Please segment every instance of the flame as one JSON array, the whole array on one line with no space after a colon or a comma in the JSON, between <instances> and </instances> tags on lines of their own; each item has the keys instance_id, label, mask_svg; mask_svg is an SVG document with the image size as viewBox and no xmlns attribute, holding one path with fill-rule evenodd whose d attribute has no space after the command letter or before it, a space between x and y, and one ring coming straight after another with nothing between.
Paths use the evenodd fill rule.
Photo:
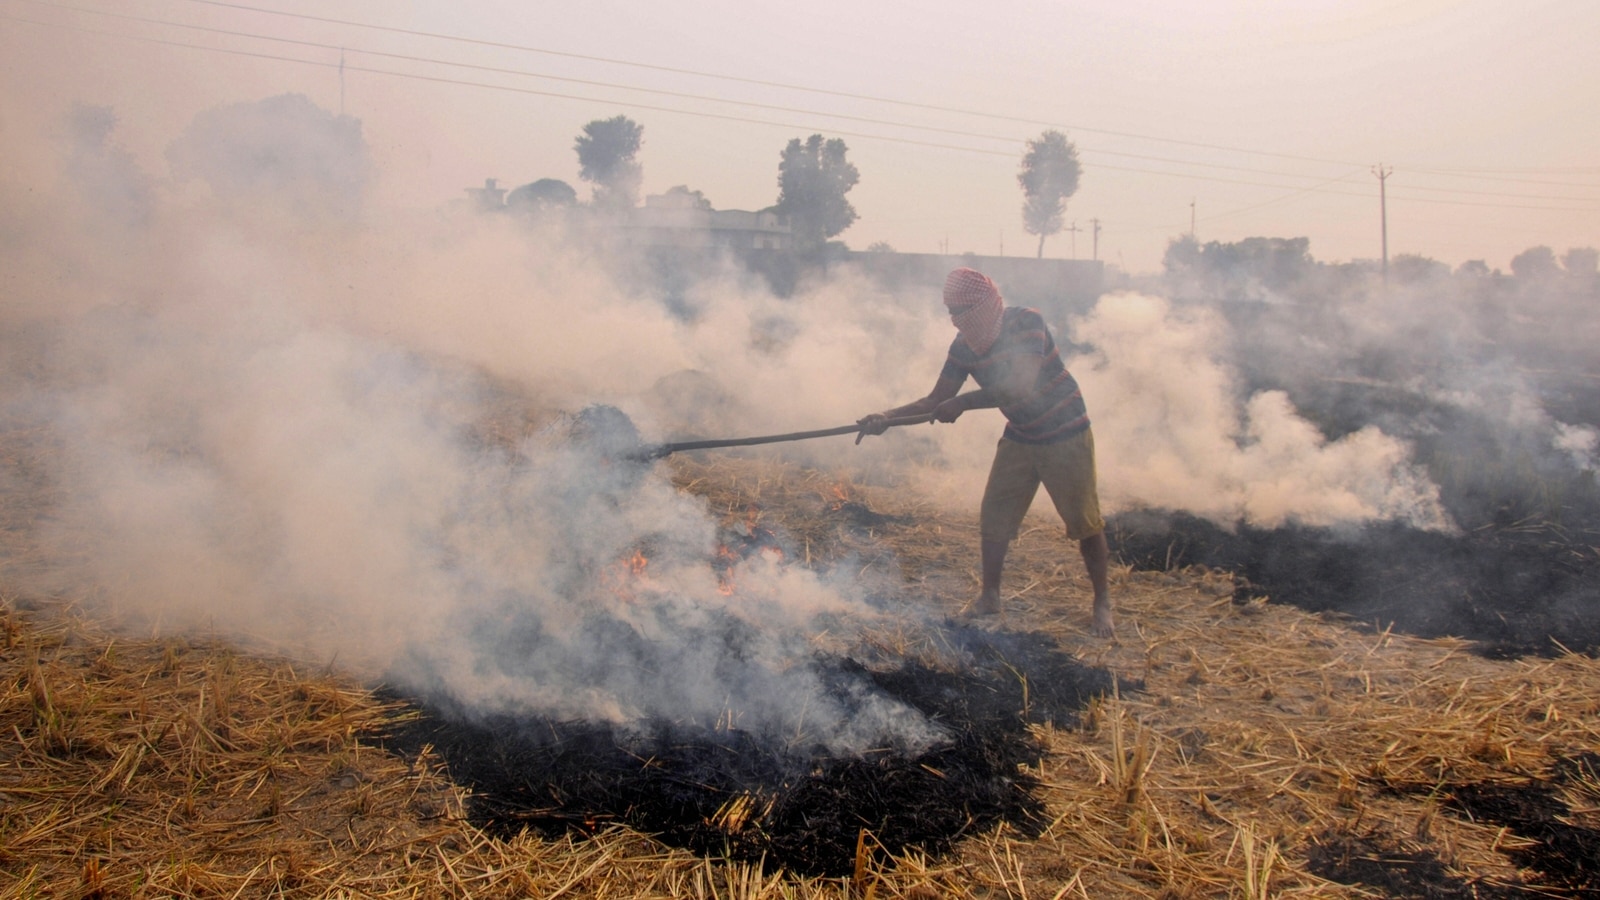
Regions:
<instances>
[{"instance_id":1,"label":"flame","mask_svg":"<svg viewBox=\"0 0 1600 900\"><path fill-rule=\"evenodd\" d=\"M772 536L771 532L763 531L747 544L743 551L736 550L725 544L718 546L714 566L718 575L718 591L724 596L732 596L738 589L735 572L738 567L753 558L772 566L782 565L785 561L786 555L781 547L764 541Z\"/></svg>"},{"instance_id":2,"label":"flame","mask_svg":"<svg viewBox=\"0 0 1600 900\"><path fill-rule=\"evenodd\" d=\"M646 570L650 560L643 550L636 548L631 554L614 562L601 575L601 581L604 587L623 601L631 603L637 600L642 589L653 585L647 575Z\"/></svg>"},{"instance_id":3,"label":"flame","mask_svg":"<svg viewBox=\"0 0 1600 900\"><path fill-rule=\"evenodd\" d=\"M740 554L725 543L720 543L716 549L712 563L712 567L717 575L718 584L717 591L724 596L731 596L734 592L732 573L733 568L742 558Z\"/></svg>"},{"instance_id":4,"label":"flame","mask_svg":"<svg viewBox=\"0 0 1600 900\"><path fill-rule=\"evenodd\" d=\"M738 568L754 563L776 566L786 562L786 554L777 544L777 536L773 531L760 525L761 507L756 503L747 507L743 521L725 533L725 540L717 545L708 563L716 576L716 590L724 597L733 597L740 590ZM630 604L669 588L648 573L651 560L644 548L636 548L606 567L600 574L601 587L622 601Z\"/></svg>"},{"instance_id":5,"label":"flame","mask_svg":"<svg viewBox=\"0 0 1600 900\"><path fill-rule=\"evenodd\" d=\"M842 480L829 486L825 491L821 492L825 500L831 498L831 502L829 507L831 511L838 511L852 501L852 492L851 487L847 481Z\"/></svg>"}]
</instances>

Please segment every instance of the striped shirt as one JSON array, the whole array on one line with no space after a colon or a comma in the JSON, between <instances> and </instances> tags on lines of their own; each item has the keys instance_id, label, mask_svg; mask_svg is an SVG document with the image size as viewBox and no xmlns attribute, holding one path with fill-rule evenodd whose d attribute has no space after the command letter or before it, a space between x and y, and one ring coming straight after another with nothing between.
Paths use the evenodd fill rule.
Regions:
<instances>
[{"instance_id":1,"label":"striped shirt","mask_svg":"<svg viewBox=\"0 0 1600 900\"><path fill-rule=\"evenodd\" d=\"M1041 364L1034 392L1024 402L999 408L1007 420L1004 438L1024 444L1049 444L1062 441L1082 433L1090 424L1080 388L1063 363L1048 327L1037 310L1021 307L1007 307L1004 311L1000 336L984 355L976 354L959 335L952 343L939 380L954 382L958 390L970 374L981 388L987 388L1001 381L1012 360L1022 356L1039 357Z\"/></svg>"}]
</instances>

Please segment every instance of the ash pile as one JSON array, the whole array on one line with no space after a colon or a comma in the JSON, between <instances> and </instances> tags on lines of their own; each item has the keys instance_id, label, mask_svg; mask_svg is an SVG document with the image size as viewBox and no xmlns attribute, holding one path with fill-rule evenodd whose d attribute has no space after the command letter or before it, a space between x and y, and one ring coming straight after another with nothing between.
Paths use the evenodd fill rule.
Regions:
<instances>
[{"instance_id":1,"label":"ash pile","mask_svg":"<svg viewBox=\"0 0 1600 900\"><path fill-rule=\"evenodd\" d=\"M1198 565L1233 572L1240 582L1239 601L1259 596L1349 618L1359 624L1429 637L1460 637L1474 641L1479 652L1496 658L1600 651L1600 496L1592 460L1510 442L1503 428L1486 416L1390 383L1323 382L1295 400L1329 434L1347 433L1374 421L1408 437L1416 457L1439 487L1439 502L1456 527L1448 530L1426 529L1385 520L1338 528L1289 523L1269 528L1242 521L1225 525L1177 510L1133 510L1110 518L1108 533L1113 548L1125 563L1146 570ZM1552 376L1544 394L1564 399L1564 414L1577 421L1600 422L1600 391L1585 382L1580 390Z\"/></svg>"},{"instance_id":2,"label":"ash pile","mask_svg":"<svg viewBox=\"0 0 1600 900\"><path fill-rule=\"evenodd\" d=\"M942 636L967 664L943 669L913 658L870 668L843 656L816 660L835 699L849 703L862 686L914 708L938 726L940 736L925 747L883 746L841 755L825 747L798 745L785 734L759 733L719 723L709 727L659 720L626 726L576 719L502 715L478 716L447 703L423 700L421 715L394 732L391 747L409 755L432 752L472 794L471 817L482 828L503 835L529 829L548 837L591 834L624 825L675 846L813 876L848 876L866 853L945 852L959 839L1006 825L1027 836L1048 824L1031 773L1045 752L1028 726L1048 722L1068 728L1093 698L1113 692L1113 675L1082 664L1043 634L984 631L951 624Z\"/></svg>"},{"instance_id":3,"label":"ash pile","mask_svg":"<svg viewBox=\"0 0 1600 900\"><path fill-rule=\"evenodd\" d=\"M1241 602L1258 597L1344 617L1377 630L1391 628L1425 637L1459 637L1474 641L1477 651L1495 658L1600 651L1600 543L1600 520L1570 527L1543 518L1501 524L1491 521L1458 533L1425 531L1399 523L1377 523L1350 530L1291 525L1267 529L1240 523L1229 529L1187 513L1143 511L1118 516L1109 524L1113 548L1126 563L1145 570L1197 565L1233 572L1239 585L1234 598Z\"/></svg>"},{"instance_id":4,"label":"ash pile","mask_svg":"<svg viewBox=\"0 0 1600 900\"><path fill-rule=\"evenodd\" d=\"M655 455L621 411L597 405L553 426L547 443L524 447L509 461L503 483L528 486L529 500L514 507L545 543L536 566L514 571L482 565L472 605L461 604L449 628L409 648L387 677L391 694L420 710L389 735L391 750L441 763L471 793L470 818L493 834L591 835L622 825L679 847L810 875L847 876L871 853L944 852L961 838L1006 825L1028 835L1047 824L1032 775L1045 751L1029 727L1046 721L1069 728L1092 699L1115 689L1109 672L1085 666L1043 634L996 632L927 619L927 604L865 583L851 567L800 563L783 536L753 521L716 524L699 501L677 490L651 467Z\"/></svg>"}]
</instances>

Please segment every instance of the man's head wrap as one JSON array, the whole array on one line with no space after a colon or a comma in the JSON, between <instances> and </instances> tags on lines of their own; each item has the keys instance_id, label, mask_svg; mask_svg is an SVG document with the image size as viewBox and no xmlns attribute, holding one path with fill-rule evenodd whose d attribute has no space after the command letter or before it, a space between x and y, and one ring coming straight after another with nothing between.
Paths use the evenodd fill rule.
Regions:
<instances>
[{"instance_id":1,"label":"man's head wrap","mask_svg":"<svg viewBox=\"0 0 1600 900\"><path fill-rule=\"evenodd\" d=\"M988 277L971 268L961 267L950 272L944 284L943 297L955 325L970 348L980 355L988 351L1000 334L1004 305L998 288Z\"/></svg>"}]
</instances>

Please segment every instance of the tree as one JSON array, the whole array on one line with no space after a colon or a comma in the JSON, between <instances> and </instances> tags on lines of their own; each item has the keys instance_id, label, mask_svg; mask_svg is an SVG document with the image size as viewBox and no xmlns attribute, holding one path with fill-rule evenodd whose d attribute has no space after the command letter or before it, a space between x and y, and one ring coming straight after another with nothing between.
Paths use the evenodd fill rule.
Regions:
<instances>
[{"instance_id":1,"label":"tree","mask_svg":"<svg viewBox=\"0 0 1600 900\"><path fill-rule=\"evenodd\" d=\"M1316 264L1309 252L1309 238L1288 238L1249 237L1237 242L1208 242L1202 245L1190 234L1169 241L1163 261L1168 277L1193 279L1192 286L1215 296L1241 297L1258 296L1262 289L1283 292L1303 281L1315 268Z\"/></svg>"},{"instance_id":2,"label":"tree","mask_svg":"<svg viewBox=\"0 0 1600 900\"><path fill-rule=\"evenodd\" d=\"M574 206L578 203L576 191L567 183L558 179L544 178L517 188L507 194L506 207L512 211L524 214L536 214L547 210Z\"/></svg>"},{"instance_id":3,"label":"tree","mask_svg":"<svg viewBox=\"0 0 1600 900\"><path fill-rule=\"evenodd\" d=\"M325 111L303 95L287 94L252 102L241 102L201 112L167 150L168 163L179 182L198 177L208 183L216 197L241 206L275 205L304 214L352 215L360 207L372 169L360 119Z\"/></svg>"},{"instance_id":4,"label":"tree","mask_svg":"<svg viewBox=\"0 0 1600 900\"><path fill-rule=\"evenodd\" d=\"M1514 275L1519 279L1526 281L1549 277L1558 273L1559 269L1554 252L1550 247L1541 245L1529 248L1511 259L1510 266Z\"/></svg>"},{"instance_id":5,"label":"tree","mask_svg":"<svg viewBox=\"0 0 1600 900\"><path fill-rule=\"evenodd\" d=\"M580 163L580 177L593 185L592 203L599 208L626 209L636 206L642 178L642 167L634 158L642 144L642 126L621 114L610 119L592 121L583 126L583 134L577 137L575 147Z\"/></svg>"},{"instance_id":6,"label":"tree","mask_svg":"<svg viewBox=\"0 0 1600 900\"><path fill-rule=\"evenodd\" d=\"M1075 147L1060 131L1046 130L1039 138L1028 140L1017 178L1024 193L1023 219L1025 232L1040 236L1037 255L1041 259L1046 237L1061 230L1067 201L1078 189L1081 168Z\"/></svg>"},{"instance_id":7,"label":"tree","mask_svg":"<svg viewBox=\"0 0 1600 900\"><path fill-rule=\"evenodd\" d=\"M826 140L819 134L814 134L802 143L799 138L791 139L782 153L779 168L780 191L775 211L789 218L794 242L797 248L804 250L819 250L828 239L844 231L857 219L857 213L845 197L860 179L855 166L846 160L847 146L841 139Z\"/></svg>"},{"instance_id":8,"label":"tree","mask_svg":"<svg viewBox=\"0 0 1600 900\"><path fill-rule=\"evenodd\" d=\"M1575 247L1569 249L1561 258L1563 268L1569 276L1584 278L1594 278L1600 269L1600 252L1591 247Z\"/></svg>"},{"instance_id":9,"label":"tree","mask_svg":"<svg viewBox=\"0 0 1600 900\"><path fill-rule=\"evenodd\" d=\"M670 188L665 192L664 196L671 198L683 197L692 208L709 210L713 206L700 190L692 190L686 185L678 185Z\"/></svg>"},{"instance_id":10,"label":"tree","mask_svg":"<svg viewBox=\"0 0 1600 900\"><path fill-rule=\"evenodd\" d=\"M1197 240L1191 235L1184 235L1170 240L1163 256L1164 271L1170 276L1177 276L1192 273L1199 269L1203 258L1203 251Z\"/></svg>"},{"instance_id":11,"label":"tree","mask_svg":"<svg viewBox=\"0 0 1600 900\"><path fill-rule=\"evenodd\" d=\"M123 225L139 225L149 220L152 204L152 184L131 153L110 141L117 124L117 116L111 108L78 103L73 106L68 121L68 132L72 140L66 171L85 199L110 220Z\"/></svg>"},{"instance_id":12,"label":"tree","mask_svg":"<svg viewBox=\"0 0 1600 900\"><path fill-rule=\"evenodd\" d=\"M1418 254L1402 254L1395 255L1391 263L1396 281L1401 284L1419 284L1440 279L1450 274L1450 268L1446 264Z\"/></svg>"}]
</instances>

